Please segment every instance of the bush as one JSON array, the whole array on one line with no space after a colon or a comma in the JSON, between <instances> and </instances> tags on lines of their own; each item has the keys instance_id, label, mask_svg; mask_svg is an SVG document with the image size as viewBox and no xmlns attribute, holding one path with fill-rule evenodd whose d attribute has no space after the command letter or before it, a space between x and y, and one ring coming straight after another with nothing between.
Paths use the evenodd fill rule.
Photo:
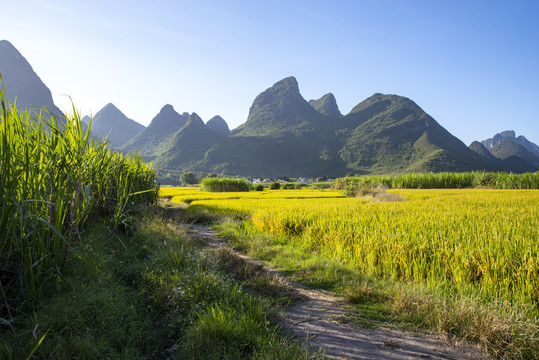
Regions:
<instances>
[{"instance_id":1,"label":"bush","mask_svg":"<svg viewBox=\"0 0 539 360\"><path fill-rule=\"evenodd\" d=\"M248 182L244 179L240 179L222 178L223 179L215 178L207 178L202 181L201 188L200 186L201 191L214 192L247 192L250 190L250 186Z\"/></svg>"},{"instance_id":2,"label":"bush","mask_svg":"<svg viewBox=\"0 0 539 360\"><path fill-rule=\"evenodd\" d=\"M193 185L197 183L197 180L195 174L191 172L185 172L180 176L180 180L181 182L184 186L189 185Z\"/></svg>"},{"instance_id":3,"label":"bush","mask_svg":"<svg viewBox=\"0 0 539 360\"><path fill-rule=\"evenodd\" d=\"M262 191L264 190L264 186L261 184L259 184L253 187L255 188L252 188L256 191Z\"/></svg>"},{"instance_id":4,"label":"bush","mask_svg":"<svg viewBox=\"0 0 539 360\"><path fill-rule=\"evenodd\" d=\"M282 188L285 189L295 189L295 184L293 183L285 183L287 184L283 184Z\"/></svg>"},{"instance_id":5,"label":"bush","mask_svg":"<svg viewBox=\"0 0 539 360\"><path fill-rule=\"evenodd\" d=\"M334 183L332 182L315 182L310 185L311 188L316 189L328 189L332 187Z\"/></svg>"},{"instance_id":6,"label":"bush","mask_svg":"<svg viewBox=\"0 0 539 360\"><path fill-rule=\"evenodd\" d=\"M273 182L271 183L269 188L273 190L277 190L281 188L281 184L278 182Z\"/></svg>"}]
</instances>

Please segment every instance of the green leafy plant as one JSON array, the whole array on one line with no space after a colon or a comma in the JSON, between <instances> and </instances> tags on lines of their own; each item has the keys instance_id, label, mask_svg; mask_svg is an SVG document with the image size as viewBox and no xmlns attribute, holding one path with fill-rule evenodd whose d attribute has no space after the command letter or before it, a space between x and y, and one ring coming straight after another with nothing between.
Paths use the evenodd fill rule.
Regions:
<instances>
[{"instance_id":1,"label":"green leafy plant","mask_svg":"<svg viewBox=\"0 0 539 360\"><path fill-rule=\"evenodd\" d=\"M269 188L272 190L277 190L281 188L281 184L278 182L273 182L271 183Z\"/></svg>"},{"instance_id":2,"label":"green leafy plant","mask_svg":"<svg viewBox=\"0 0 539 360\"><path fill-rule=\"evenodd\" d=\"M202 191L215 192L246 192L250 190L250 184L244 179L239 179L221 178L223 179L215 178L207 178L202 181L201 187L200 187Z\"/></svg>"},{"instance_id":3,"label":"green leafy plant","mask_svg":"<svg viewBox=\"0 0 539 360\"><path fill-rule=\"evenodd\" d=\"M90 137L91 124L85 128L73 106L74 115L65 119L59 119L44 110L39 114L20 110L8 103L2 86L0 93L1 116L0 131L0 240L0 278L3 294L0 298L0 317L11 317L25 300L36 299L48 281L61 276L71 244L88 222L100 215L112 215L116 220L126 216L130 207L139 203L155 203L158 195L155 172L137 157L127 157L109 150L106 142L99 142Z\"/></svg>"}]
</instances>

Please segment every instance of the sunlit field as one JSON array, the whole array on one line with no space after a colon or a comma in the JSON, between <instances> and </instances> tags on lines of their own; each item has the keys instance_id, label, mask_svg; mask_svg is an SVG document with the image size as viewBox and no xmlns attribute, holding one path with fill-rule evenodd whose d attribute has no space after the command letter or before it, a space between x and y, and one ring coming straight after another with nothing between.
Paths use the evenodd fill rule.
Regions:
<instances>
[{"instance_id":1,"label":"sunlit field","mask_svg":"<svg viewBox=\"0 0 539 360\"><path fill-rule=\"evenodd\" d=\"M258 230L277 235L285 235L298 238L304 248L351 265L366 274L436 286L450 293L478 296L485 301L505 300L513 304L539 306L539 245L538 241L539 217L539 192L535 190L487 190L483 189L435 190L389 190L405 200L401 201L372 203L362 198L345 198L340 192L329 190L287 190L240 193L216 193L200 192L192 188L163 188L160 193L176 202L188 202L193 211L203 208L222 213L241 213L250 215L249 219Z\"/></svg>"}]
</instances>

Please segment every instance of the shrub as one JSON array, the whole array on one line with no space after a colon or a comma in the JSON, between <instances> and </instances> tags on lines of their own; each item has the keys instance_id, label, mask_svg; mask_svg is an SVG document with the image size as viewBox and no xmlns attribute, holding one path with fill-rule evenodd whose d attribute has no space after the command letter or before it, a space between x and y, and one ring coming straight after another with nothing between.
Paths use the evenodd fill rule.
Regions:
<instances>
[{"instance_id":1,"label":"shrub","mask_svg":"<svg viewBox=\"0 0 539 360\"><path fill-rule=\"evenodd\" d=\"M193 185L197 183L197 180L195 174L191 172L185 172L180 176L180 180L181 182L184 186L189 185Z\"/></svg>"},{"instance_id":2,"label":"shrub","mask_svg":"<svg viewBox=\"0 0 539 360\"><path fill-rule=\"evenodd\" d=\"M273 190L277 190L281 188L281 184L278 182L273 182L271 183L269 188Z\"/></svg>"},{"instance_id":3,"label":"shrub","mask_svg":"<svg viewBox=\"0 0 539 360\"><path fill-rule=\"evenodd\" d=\"M252 188L256 191L262 191L264 190L264 186L261 184L259 184L253 187L255 188Z\"/></svg>"},{"instance_id":4,"label":"shrub","mask_svg":"<svg viewBox=\"0 0 539 360\"><path fill-rule=\"evenodd\" d=\"M333 182L315 182L310 185L311 188L316 189L327 189L331 188L334 184Z\"/></svg>"},{"instance_id":5,"label":"shrub","mask_svg":"<svg viewBox=\"0 0 539 360\"><path fill-rule=\"evenodd\" d=\"M215 178L207 178L202 181L201 188L200 186L201 191L214 192L247 192L250 190L250 186L248 182L244 179L240 179L222 178L223 179Z\"/></svg>"}]
</instances>

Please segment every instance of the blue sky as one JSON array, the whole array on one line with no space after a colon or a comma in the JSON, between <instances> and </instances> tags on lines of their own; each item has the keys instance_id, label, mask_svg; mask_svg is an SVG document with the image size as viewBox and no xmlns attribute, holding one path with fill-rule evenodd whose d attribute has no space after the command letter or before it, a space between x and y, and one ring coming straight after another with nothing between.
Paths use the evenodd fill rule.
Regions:
<instances>
[{"instance_id":1,"label":"blue sky","mask_svg":"<svg viewBox=\"0 0 539 360\"><path fill-rule=\"evenodd\" d=\"M245 122L252 102L257 95L284 77L296 76L301 94L308 100L333 92L344 115L358 103L376 92L401 95L412 99L443 126L468 145L471 141L484 139L506 129L513 129L535 143L539 142L539 1L381 0L320 1L312 0L221 1L217 0L176 1L170 0L136 1L19 0L3 3L0 25L0 37L9 41L23 54L52 92L56 104L67 110L70 96L82 114L94 114L111 101L129 117L146 126L165 103L171 104L179 112L196 112L206 121L218 113L234 128Z\"/></svg>"}]
</instances>

